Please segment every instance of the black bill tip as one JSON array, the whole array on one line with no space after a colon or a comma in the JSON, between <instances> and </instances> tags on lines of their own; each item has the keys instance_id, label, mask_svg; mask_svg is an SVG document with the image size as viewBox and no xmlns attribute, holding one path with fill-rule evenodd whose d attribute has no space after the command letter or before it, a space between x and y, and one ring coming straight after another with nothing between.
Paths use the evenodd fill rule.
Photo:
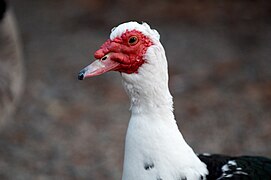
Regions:
<instances>
[{"instance_id":1,"label":"black bill tip","mask_svg":"<svg viewBox=\"0 0 271 180\"><path fill-rule=\"evenodd\" d=\"M78 75L78 79L81 80L83 80L85 75L85 70L84 69L80 71Z\"/></svg>"}]
</instances>

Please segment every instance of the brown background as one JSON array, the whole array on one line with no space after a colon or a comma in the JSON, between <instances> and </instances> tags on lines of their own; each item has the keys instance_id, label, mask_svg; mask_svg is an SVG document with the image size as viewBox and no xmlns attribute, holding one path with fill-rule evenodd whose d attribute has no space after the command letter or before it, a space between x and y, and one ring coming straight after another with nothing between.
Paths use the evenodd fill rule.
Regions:
<instances>
[{"instance_id":1,"label":"brown background","mask_svg":"<svg viewBox=\"0 0 271 180\"><path fill-rule=\"evenodd\" d=\"M73 0L10 0L16 14L24 47L26 75L26 88L19 106L13 120L0 130L0 179L33 179L37 180L58 179L97 179L102 180L121 179L124 139L129 117L129 104L128 99L121 86L121 79L118 73L111 73L83 81L77 81L77 72L91 61L93 52L108 38L111 28L126 20L146 21L161 33L161 40L167 52L170 76L170 88L174 97L176 118L183 135L196 152L222 153L236 155L245 154L271 156L271 8L271 4L266 1L210 1L153 1L134 0L129 2L124 0Z\"/></svg>"}]
</instances>

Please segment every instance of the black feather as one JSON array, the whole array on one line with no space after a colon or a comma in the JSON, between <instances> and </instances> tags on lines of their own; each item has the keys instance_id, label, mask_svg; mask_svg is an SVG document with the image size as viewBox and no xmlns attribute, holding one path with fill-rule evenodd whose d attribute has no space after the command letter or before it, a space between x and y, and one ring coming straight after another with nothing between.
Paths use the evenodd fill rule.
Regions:
<instances>
[{"instance_id":1,"label":"black feather","mask_svg":"<svg viewBox=\"0 0 271 180\"><path fill-rule=\"evenodd\" d=\"M5 1L6 0L0 0L0 22L2 20L6 11L7 5Z\"/></svg>"},{"instance_id":2,"label":"black feather","mask_svg":"<svg viewBox=\"0 0 271 180\"><path fill-rule=\"evenodd\" d=\"M202 162L204 162L207 166L209 173L207 177L207 179L213 180L217 179L222 180L227 180L231 179L236 180L271 180L271 159L265 158L266 157L250 156L245 156L233 157L221 155L208 155L200 154L198 156ZM222 169L223 165L224 167L224 172Z\"/></svg>"}]
</instances>

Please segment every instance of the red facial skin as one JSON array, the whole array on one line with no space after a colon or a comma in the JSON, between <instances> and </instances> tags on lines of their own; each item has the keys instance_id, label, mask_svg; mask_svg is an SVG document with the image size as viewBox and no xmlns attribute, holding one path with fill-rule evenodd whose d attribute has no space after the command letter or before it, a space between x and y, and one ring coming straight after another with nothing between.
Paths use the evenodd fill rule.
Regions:
<instances>
[{"instance_id":1,"label":"red facial skin","mask_svg":"<svg viewBox=\"0 0 271 180\"><path fill-rule=\"evenodd\" d=\"M110 53L110 59L119 63L121 64L115 69L113 70L117 71L122 72L129 74L138 72L138 68L144 63L144 61L143 57L146 52L148 47L149 47L153 44L149 38L137 30L127 31L120 36L122 37L118 37L112 40L107 40L100 48L100 49L95 52L94 56L96 59L100 59L109 53ZM138 40L137 43L130 44L129 39L134 36L136 36Z\"/></svg>"}]
</instances>

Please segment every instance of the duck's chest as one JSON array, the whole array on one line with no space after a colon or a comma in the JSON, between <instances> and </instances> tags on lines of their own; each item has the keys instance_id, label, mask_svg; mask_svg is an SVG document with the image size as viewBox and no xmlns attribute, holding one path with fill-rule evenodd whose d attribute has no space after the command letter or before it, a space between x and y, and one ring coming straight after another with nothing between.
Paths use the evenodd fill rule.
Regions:
<instances>
[{"instance_id":1,"label":"duck's chest","mask_svg":"<svg viewBox=\"0 0 271 180\"><path fill-rule=\"evenodd\" d=\"M158 120L150 120L143 117L139 119L137 118L133 120L133 116L130 121L129 126L127 132L125 146L125 152L123 172L123 180L132 180L136 179L151 180L160 180L164 179L173 180L178 180L186 177L186 171L191 171L191 168L189 164L193 161L195 155L194 154L191 148L187 145L177 127L176 123L168 123Z\"/></svg>"}]
</instances>

